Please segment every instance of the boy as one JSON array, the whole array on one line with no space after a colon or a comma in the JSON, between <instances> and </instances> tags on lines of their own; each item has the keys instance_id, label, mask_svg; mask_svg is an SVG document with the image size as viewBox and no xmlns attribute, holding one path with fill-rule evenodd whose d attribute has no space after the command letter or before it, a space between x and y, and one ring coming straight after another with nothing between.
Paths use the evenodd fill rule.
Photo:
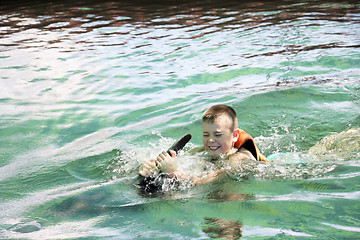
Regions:
<instances>
[{"instance_id":1,"label":"boy","mask_svg":"<svg viewBox=\"0 0 360 240\"><path fill-rule=\"evenodd\" d=\"M190 150L191 153L205 151L210 154L210 161L214 163L218 168L214 171L209 173L201 177L191 176L187 176L178 170L175 159L176 155L175 151L170 151L170 155L166 152L160 153L157 158L145 163L139 173L142 176L146 177L155 175L161 172L178 179L190 179L194 185L208 183L216 180L233 170L241 169L241 165L244 160L268 161L258 150L252 137L243 130L238 129L238 122L236 112L230 107L226 105L215 105L206 110L202 117L202 126L203 136L202 138L203 146Z\"/></svg>"}]
</instances>

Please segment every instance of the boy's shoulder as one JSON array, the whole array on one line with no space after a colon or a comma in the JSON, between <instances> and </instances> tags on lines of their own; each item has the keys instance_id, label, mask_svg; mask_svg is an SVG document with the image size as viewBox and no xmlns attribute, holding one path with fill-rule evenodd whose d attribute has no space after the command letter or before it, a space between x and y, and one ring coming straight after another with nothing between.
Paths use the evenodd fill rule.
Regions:
<instances>
[{"instance_id":1,"label":"boy's shoulder","mask_svg":"<svg viewBox=\"0 0 360 240\"><path fill-rule=\"evenodd\" d=\"M204 146L198 146L200 147L196 147L189 150L188 153L194 154L195 153L202 152L206 149L205 148Z\"/></svg>"},{"instance_id":2,"label":"boy's shoulder","mask_svg":"<svg viewBox=\"0 0 360 240\"><path fill-rule=\"evenodd\" d=\"M249 160L255 160L256 162L256 159L251 152L247 149L243 147L239 148L241 149L237 149L237 151L232 154L231 155L231 156L236 155L234 156L235 158L233 159L246 160L244 159Z\"/></svg>"}]
</instances>

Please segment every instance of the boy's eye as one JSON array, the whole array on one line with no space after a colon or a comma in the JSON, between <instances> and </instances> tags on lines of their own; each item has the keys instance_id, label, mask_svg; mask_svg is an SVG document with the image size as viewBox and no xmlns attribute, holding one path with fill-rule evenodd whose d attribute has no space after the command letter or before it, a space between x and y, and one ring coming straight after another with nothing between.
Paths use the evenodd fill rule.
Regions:
<instances>
[{"instance_id":1,"label":"boy's eye","mask_svg":"<svg viewBox=\"0 0 360 240\"><path fill-rule=\"evenodd\" d=\"M223 135L219 133L214 135L217 137L219 137Z\"/></svg>"},{"instance_id":2,"label":"boy's eye","mask_svg":"<svg viewBox=\"0 0 360 240\"><path fill-rule=\"evenodd\" d=\"M207 133L203 133L204 138L205 137L208 137L210 135Z\"/></svg>"}]
</instances>

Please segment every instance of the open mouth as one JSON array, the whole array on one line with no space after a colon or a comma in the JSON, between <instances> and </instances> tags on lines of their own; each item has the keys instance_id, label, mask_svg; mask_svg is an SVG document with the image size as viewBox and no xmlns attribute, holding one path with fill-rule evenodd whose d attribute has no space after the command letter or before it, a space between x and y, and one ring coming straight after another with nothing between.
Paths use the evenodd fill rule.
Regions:
<instances>
[{"instance_id":1,"label":"open mouth","mask_svg":"<svg viewBox=\"0 0 360 240\"><path fill-rule=\"evenodd\" d=\"M209 149L213 151L215 151L219 149L221 147L219 146L209 146Z\"/></svg>"}]
</instances>

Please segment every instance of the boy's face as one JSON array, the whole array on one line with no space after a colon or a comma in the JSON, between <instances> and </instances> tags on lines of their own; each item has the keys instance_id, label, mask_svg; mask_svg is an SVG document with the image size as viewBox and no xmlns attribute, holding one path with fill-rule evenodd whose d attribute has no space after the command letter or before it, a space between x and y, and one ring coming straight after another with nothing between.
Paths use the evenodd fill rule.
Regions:
<instances>
[{"instance_id":1,"label":"boy's face","mask_svg":"<svg viewBox=\"0 0 360 240\"><path fill-rule=\"evenodd\" d=\"M212 123L208 121L202 122L203 137L202 138L203 144L205 148L212 156L217 157L221 155L226 153L231 150L234 144L237 139L237 135L235 131L232 131L232 121L229 117L225 116L220 116Z\"/></svg>"}]
</instances>

